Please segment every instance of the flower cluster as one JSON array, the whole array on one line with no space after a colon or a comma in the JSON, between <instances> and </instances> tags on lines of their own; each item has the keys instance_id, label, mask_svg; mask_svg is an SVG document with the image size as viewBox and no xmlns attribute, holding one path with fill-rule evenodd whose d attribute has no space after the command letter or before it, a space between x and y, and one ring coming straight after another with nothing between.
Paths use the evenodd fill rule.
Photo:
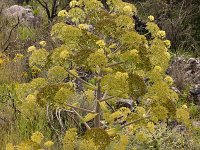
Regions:
<instances>
[{"instance_id":1,"label":"flower cluster","mask_svg":"<svg viewBox=\"0 0 200 150\"><path fill-rule=\"evenodd\" d=\"M90 25L86 24L79 24L78 27L83 30L89 30L90 29Z\"/></svg>"},{"instance_id":2,"label":"flower cluster","mask_svg":"<svg viewBox=\"0 0 200 150\"><path fill-rule=\"evenodd\" d=\"M39 44L43 47L45 47L47 43L45 42L47 41L40 41Z\"/></svg>"},{"instance_id":3,"label":"flower cluster","mask_svg":"<svg viewBox=\"0 0 200 150\"><path fill-rule=\"evenodd\" d=\"M31 67L34 66L41 67L45 67L47 60L47 56L50 54L44 49L39 49L34 51L33 50L32 54L29 59L29 64Z\"/></svg>"},{"instance_id":4,"label":"flower cluster","mask_svg":"<svg viewBox=\"0 0 200 150\"><path fill-rule=\"evenodd\" d=\"M34 51L35 49L36 51L36 47L34 46L30 46L27 51L30 52Z\"/></svg>"},{"instance_id":5,"label":"flower cluster","mask_svg":"<svg viewBox=\"0 0 200 150\"><path fill-rule=\"evenodd\" d=\"M87 60L88 61L88 65L93 68L96 68L96 66L103 67L107 64L107 60L108 61L106 56L103 51L99 50L97 50L97 51L91 54L90 55ZM104 43L99 43L102 44Z\"/></svg>"},{"instance_id":6,"label":"flower cluster","mask_svg":"<svg viewBox=\"0 0 200 150\"><path fill-rule=\"evenodd\" d=\"M71 8L75 7L79 5L79 2L75 0L72 0L69 5Z\"/></svg>"},{"instance_id":7,"label":"flower cluster","mask_svg":"<svg viewBox=\"0 0 200 150\"><path fill-rule=\"evenodd\" d=\"M63 67L59 66L55 66L51 68L48 70L48 80L51 82L56 82L54 83L63 82L66 77L67 77L67 73L65 69Z\"/></svg>"},{"instance_id":8,"label":"flower cluster","mask_svg":"<svg viewBox=\"0 0 200 150\"><path fill-rule=\"evenodd\" d=\"M58 14L59 17L64 17L68 16L68 14L66 10L61 10Z\"/></svg>"},{"instance_id":9,"label":"flower cluster","mask_svg":"<svg viewBox=\"0 0 200 150\"><path fill-rule=\"evenodd\" d=\"M38 144L40 144L42 141L44 137L43 134L37 131L36 132L32 134L31 139L32 141Z\"/></svg>"},{"instance_id":10,"label":"flower cluster","mask_svg":"<svg viewBox=\"0 0 200 150\"><path fill-rule=\"evenodd\" d=\"M166 37L166 32L162 30L160 30L159 32L158 30L157 36L162 39Z\"/></svg>"},{"instance_id":11,"label":"flower cluster","mask_svg":"<svg viewBox=\"0 0 200 150\"><path fill-rule=\"evenodd\" d=\"M149 17L148 15L148 19L152 22L154 21L154 16L150 15Z\"/></svg>"}]
</instances>

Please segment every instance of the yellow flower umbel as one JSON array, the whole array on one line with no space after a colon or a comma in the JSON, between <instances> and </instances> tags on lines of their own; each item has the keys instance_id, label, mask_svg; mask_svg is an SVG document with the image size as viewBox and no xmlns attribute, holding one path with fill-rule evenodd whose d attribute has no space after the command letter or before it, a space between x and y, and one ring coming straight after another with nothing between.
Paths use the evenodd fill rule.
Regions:
<instances>
[{"instance_id":1,"label":"yellow flower umbel","mask_svg":"<svg viewBox=\"0 0 200 150\"><path fill-rule=\"evenodd\" d=\"M186 104L182 105L182 108L187 109L188 108Z\"/></svg>"},{"instance_id":2,"label":"yellow flower umbel","mask_svg":"<svg viewBox=\"0 0 200 150\"><path fill-rule=\"evenodd\" d=\"M44 143L44 146L48 148L53 146L54 144L54 142L50 141L48 141Z\"/></svg>"},{"instance_id":3,"label":"yellow flower umbel","mask_svg":"<svg viewBox=\"0 0 200 150\"><path fill-rule=\"evenodd\" d=\"M155 127L153 122L148 122L147 127L148 131L152 133L154 132L154 129Z\"/></svg>"},{"instance_id":4,"label":"yellow flower umbel","mask_svg":"<svg viewBox=\"0 0 200 150\"><path fill-rule=\"evenodd\" d=\"M64 17L68 16L68 14L66 10L62 10L58 13L58 17Z\"/></svg>"},{"instance_id":5,"label":"yellow flower umbel","mask_svg":"<svg viewBox=\"0 0 200 150\"><path fill-rule=\"evenodd\" d=\"M83 30L89 30L90 26L86 24L79 24L78 27Z\"/></svg>"},{"instance_id":6,"label":"yellow flower umbel","mask_svg":"<svg viewBox=\"0 0 200 150\"><path fill-rule=\"evenodd\" d=\"M159 66L155 66L154 69L156 72L161 72L162 70L163 69Z\"/></svg>"},{"instance_id":7,"label":"yellow flower umbel","mask_svg":"<svg viewBox=\"0 0 200 150\"><path fill-rule=\"evenodd\" d=\"M33 133L31 137L31 140L36 143L39 144L40 144L44 137L43 134L37 131L38 132Z\"/></svg>"},{"instance_id":8,"label":"yellow flower umbel","mask_svg":"<svg viewBox=\"0 0 200 150\"><path fill-rule=\"evenodd\" d=\"M148 140L147 139L147 138L146 134L140 131L141 132L136 133L136 139L141 142Z\"/></svg>"},{"instance_id":9,"label":"yellow flower umbel","mask_svg":"<svg viewBox=\"0 0 200 150\"><path fill-rule=\"evenodd\" d=\"M106 43L105 44L104 40L100 40L95 43L100 47L105 47Z\"/></svg>"},{"instance_id":10,"label":"yellow flower umbel","mask_svg":"<svg viewBox=\"0 0 200 150\"><path fill-rule=\"evenodd\" d=\"M148 19L152 22L154 21L154 16L150 15L149 17L148 15Z\"/></svg>"},{"instance_id":11,"label":"yellow flower umbel","mask_svg":"<svg viewBox=\"0 0 200 150\"><path fill-rule=\"evenodd\" d=\"M47 46L46 45L46 41L40 41L40 43L39 44L43 47Z\"/></svg>"},{"instance_id":12,"label":"yellow flower umbel","mask_svg":"<svg viewBox=\"0 0 200 150\"><path fill-rule=\"evenodd\" d=\"M69 58L69 53L70 55L69 51L65 50L64 50L60 53L60 57L61 59L65 59Z\"/></svg>"},{"instance_id":13,"label":"yellow flower umbel","mask_svg":"<svg viewBox=\"0 0 200 150\"><path fill-rule=\"evenodd\" d=\"M69 5L71 8L72 8L79 5L79 4L76 0L72 0Z\"/></svg>"},{"instance_id":14,"label":"yellow flower umbel","mask_svg":"<svg viewBox=\"0 0 200 150\"><path fill-rule=\"evenodd\" d=\"M126 7L123 7L123 11L127 14L133 15L133 11L132 7L128 6L124 6Z\"/></svg>"},{"instance_id":15,"label":"yellow flower umbel","mask_svg":"<svg viewBox=\"0 0 200 150\"><path fill-rule=\"evenodd\" d=\"M158 30L157 36L162 39L166 37L166 32L162 30L160 30L159 32Z\"/></svg>"},{"instance_id":16,"label":"yellow flower umbel","mask_svg":"<svg viewBox=\"0 0 200 150\"><path fill-rule=\"evenodd\" d=\"M164 42L167 48L170 48L171 47L171 43L170 40L165 40Z\"/></svg>"},{"instance_id":17,"label":"yellow flower umbel","mask_svg":"<svg viewBox=\"0 0 200 150\"><path fill-rule=\"evenodd\" d=\"M30 46L27 51L27 52L31 52L37 49L36 48L35 46Z\"/></svg>"},{"instance_id":18,"label":"yellow flower umbel","mask_svg":"<svg viewBox=\"0 0 200 150\"><path fill-rule=\"evenodd\" d=\"M174 84L173 83L173 80L170 76L166 76L164 80L170 85Z\"/></svg>"}]
</instances>

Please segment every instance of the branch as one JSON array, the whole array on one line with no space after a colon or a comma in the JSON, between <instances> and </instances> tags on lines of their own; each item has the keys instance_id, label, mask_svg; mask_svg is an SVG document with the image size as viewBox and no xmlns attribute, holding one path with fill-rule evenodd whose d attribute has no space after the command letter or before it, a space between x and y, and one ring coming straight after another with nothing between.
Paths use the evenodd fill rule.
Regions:
<instances>
[{"instance_id":1,"label":"branch","mask_svg":"<svg viewBox=\"0 0 200 150\"><path fill-rule=\"evenodd\" d=\"M18 26L20 22L19 18L19 16L16 24L15 24L11 30L10 30L8 39L6 40L2 47L3 47L7 44L11 37L13 30ZM2 50L5 51L7 49Z\"/></svg>"},{"instance_id":2,"label":"branch","mask_svg":"<svg viewBox=\"0 0 200 150\"><path fill-rule=\"evenodd\" d=\"M70 75L74 77L83 83L90 86L95 89L97 89L97 87L91 84L77 76L72 73L68 70L67 71Z\"/></svg>"},{"instance_id":3,"label":"branch","mask_svg":"<svg viewBox=\"0 0 200 150\"><path fill-rule=\"evenodd\" d=\"M125 63L123 62L115 62L117 63L110 64L105 67L111 67L121 64Z\"/></svg>"},{"instance_id":4,"label":"branch","mask_svg":"<svg viewBox=\"0 0 200 150\"><path fill-rule=\"evenodd\" d=\"M80 110L86 112L91 113L95 113L95 112L90 110L78 107L67 104L66 105L66 106L71 107L71 108Z\"/></svg>"},{"instance_id":5,"label":"branch","mask_svg":"<svg viewBox=\"0 0 200 150\"><path fill-rule=\"evenodd\" d=\"M133 121L122 126L121 125L121 129L122 129L137 122L138 122L151 117L151 115L148 115L144 117Z\"/></svg>"},{"instance_id":6,"label":"branch","mask_svg":"<svg viewBox=\"0 0 200 150\"><path fill-rule=\"evenodd\" d=\"M83 120L82 116L74 109L72 109L81 120ZM85 122L83 122L87 129L90 130L91 130L90 126Z\"/></svg>"},{"instance_id":7,"label":"branch","mask_svg":"<svg viewBox=\"0 0 200 150\"><path fill-rule=\"evenodd\" d=\"M114 96L109 96L111 97L104 98L99 101L101 102L106 101L111 99L116 97Z\"/></svg>"},{"instance_id":8,"label":"branch","mask_svg":"<svg viewBox=\"0 0 200 150\"><path fill-rule=\"evenodd\" d=\"M50 11L48 7L48 5L44 0L40 1L41 0L36 0L46 11L48 18L48 20L51 20L51 16ZM42 2L43 2L43 3L42 4Z\"/></svg>"}]
</instances>

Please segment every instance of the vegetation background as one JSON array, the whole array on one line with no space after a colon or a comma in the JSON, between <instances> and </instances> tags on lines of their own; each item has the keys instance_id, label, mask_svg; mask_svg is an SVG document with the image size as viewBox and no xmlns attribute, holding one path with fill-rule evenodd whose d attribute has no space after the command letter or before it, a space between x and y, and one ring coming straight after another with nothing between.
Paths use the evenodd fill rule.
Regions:
<instances>
[{"instance_id":1,"label":"vegetation background","mask_svg":"<svg viewBox=\"0 0 200 150\"><path fill-rule=\"evenodd\" d=\"M113 39L102 38L101 34L108 35L114 26L110 16L102 16L108 19L103 28L95 24L97 37L92 37L84 32L85 39L92 39L88 45L84 40L76 42L79 32L72 28L68 28L70 36L62 35L58 27L62 26L61 22L77 27L84 31L86 29L93 33L92 27L84 26L87 22L81 22L82 15L76 23L71 19L64 19L60 13L63 9L67 12L76 7L76 1L64 0L0 0L0 7L0 131L0 149L13 150L59 149L70 150L79 149L83 150L96 149L118 150L133 149L141 150L146 149L187 149L196 150L200 149L200 82L200 14L200 2L196 0L124 0L127 4L117 0L116 1L122 11L125 5L134 4L138 12L130 17L134 23L136 32L147 38L146 42L153 43L154 39L160 38L150 32L148 24L151 20L158 25L160 31L166 31L166 37L160 40L170 40L171 46L168 51L171 55L170 61L165 57L164 52L156 53L149 58L155 58L148 72L148 58L144 54L138 53L146 61L141 61L145 67L132 76L136 85L132 89L142 90L133 94L136 99L125 96L130 84L126 85L126 72L130 76L134 62L129 55L137 61L138 50L128 54L122 51L124 47L131 50L135 47L142 50L146 47L123 46L115 48L122 52L122 56L116 53L114 58L108 54L114 50L116 45L109 46L119 40L119 36L128 31L129 20L119 28L124 32L116 31ZM3 10L14 5L20 5L24 7L31 6L35 18L27 24L17 18L9 18L3 15ZM107 84L111 87L105 91L98 92L99 82L105 76L102 84ZM143 101L149 98L158 99L161 101L149 107L150 101ZM108 3L116 0L100 0L106 10L110 8ZM97 51L92 55L81 51L92 47ZM165 66L161 75L156 74L154 69L160 70L157 64ZM71 57L73 47L81 50L76 57ZM106 103L95 104L91 99L105 100ZM159 40L154 45L158 44L158 51L164 47ZM150 89L156 82L164 86ZM102 54L97 47L104 50L106 54L106 59ZM67 41L71 41L81 44L76 47ZM165 99L165 95L170 96L169 101L161 103ZM185 76L189 69L192 79ZM96 109L94 114L93 108L102 108L102 113ZM62 104L66 98L69 100L67 105ZM107 58L113 61L114 65L107 62ZM128 61L124 65L118 60ZM147 76L151 81L145 80L145 86L143 81ZM107 114L115 116L109 120ZM154 90L159 91L157 95L153 95ZM54 37L53 34L59 34L59 38ZM77 95L73 95L74 90L75 86ZM93 19L91 13L90 20L96 23ZM171 78L167 75L173 76L173 84ZM98 27L100 28L102 33L98 32ZM97 65L98 58L102 58ZM116 67L115 62L121 65ZM105 65L112 66L106 69ZM144 92L146 87L149 92ZM143 39L138 36L139 41ZM153 20L150 16L155 16ZM124 81L120 86L120 81ZM173 99L177 99L174 104Z\"/></svg>"}]
</instances>

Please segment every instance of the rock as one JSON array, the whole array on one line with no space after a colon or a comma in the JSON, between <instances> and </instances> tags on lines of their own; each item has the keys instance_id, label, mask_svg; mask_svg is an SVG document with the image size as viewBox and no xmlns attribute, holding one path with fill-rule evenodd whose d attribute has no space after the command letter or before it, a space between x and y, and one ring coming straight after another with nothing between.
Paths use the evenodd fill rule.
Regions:
<instances>
[{"instance_id":1,"label":"rock","mask_svg":"<svg viewBox=\"0 0 200 150\"><path fill-rule=\"evenodd\" d=\"M176 85L177 89L173 89L176 90L183 91L187 86L191 86L190 93L190 95L188 95L195 103L199 103L200 105L200 59L198 58L193 58L185 59L182 57L178 57L173 59L170 66L167 71L168 74L173 78Z\"/></svg>"},{"instance_id":2,"label":"rock","mask_svg":"<svg viewBox=\"0 0 200 150\"><path fill-rule=\"evenodd\" d=\"M33 11L31 7L29 6L25 6L25 7L17 5L14 5L8 8L3 10L3 14L6 18L10 19L8 18L12 19L11 18L15 19L19 18L20 22L21 22L26 25L34 25L37 20L33 13Z\"/></svg>"},{"instance_id":3,"label":"rock","mask_svg":"<svg viewBox=\"0 0 200 150\"><path fill-rule=\"evenodd\" d=\"M200 128L200 121L193 121L192 123L193 127L198 128Z\"/></svg>"},{"instance_id":4,"label":"rock","mask_svg":"<svg viewBox=\"0 0 200 150\"><path fill-rule=\"evenodd\" d=\"M198 104L200 104L200 84L196 84L198 85L194 85L190 91L191 96L192 94L193 100L194 102Z\"/></svg>"},{"instance_id":5,"label":"rock","mask_svg":"<svg viewBox=\"0 0 200 150\"><path fill-rule=\"evenodd\" d=\"M122 107L126 107L130 109L131 110L133 110L133 100L127 99L119 99L116 103L116 108L118 109Z\"/></svg>"},{"instance_id":6,"label":"rock","mask_svg":"<svg viewBox=\"0 0 200 150\"><path fill-rule=\"evenodd\" d=\"M186 130L186 126L182 125L177 125L175 128L176 131L181 132L185 132Z\"/></svg>"}]
</instances>

